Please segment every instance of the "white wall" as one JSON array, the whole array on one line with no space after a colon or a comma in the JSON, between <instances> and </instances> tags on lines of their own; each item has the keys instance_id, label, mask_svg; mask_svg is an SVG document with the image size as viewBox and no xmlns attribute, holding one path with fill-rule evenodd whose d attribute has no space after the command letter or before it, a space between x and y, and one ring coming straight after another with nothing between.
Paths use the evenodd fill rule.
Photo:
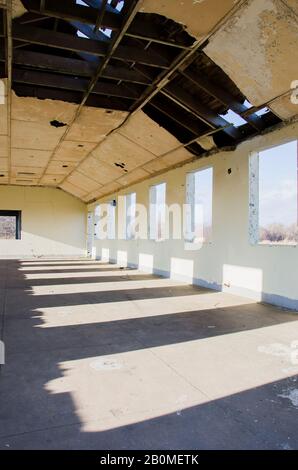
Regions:
<instances>
[{"instance_id":1,"label":"white wall","mask_svg":"<svg viewBox=\"0 0 298 470\"><path fill-rule=\"evenodd\" d=\"M270 246L250 245L249 238L249 157L251 152L275 144L277 145L298 137L298 123L243 143L235 151L219 153L210 157L199 160L145 181L99 201L104 202L132 191L136 191L138 203L149 204L149 186L163 181L167 183L167 204L185 203L185 181L187 172L212 165L214 169L213 214L213 230L212 243L204 245L200 251L185 251L184 240L170 240L159 242L147 240L95 240L94 243L98 257L104 256L112 261L127 260L128 264L137 265L144 269L165 275L206 286L292 308L298 309L298 246ZM233 173L228 174L229 167Z\"/></svg>"},{"instance_id":2,"label":"white wall","mask_svg":"<svg viewBox=\"0 0 298 470\"><path fill-rule=\"evenodd\" d=\"M77 199L58 189L33 187L9 186L0 186L0 210L22 210L22 232L20 240L0 240L0 258L12 257L16 258L21 257L48 256L84 256L86 253L86 206Z\"/></svg>"}]
</instances>

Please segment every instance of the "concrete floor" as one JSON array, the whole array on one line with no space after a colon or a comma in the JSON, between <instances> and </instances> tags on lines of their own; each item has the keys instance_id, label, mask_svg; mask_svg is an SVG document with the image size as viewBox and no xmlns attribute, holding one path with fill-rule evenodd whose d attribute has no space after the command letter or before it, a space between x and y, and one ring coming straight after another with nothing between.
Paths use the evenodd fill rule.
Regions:
<instances>
[{"instance_id":1,"label":"concrete floor","mask_svg":"<svg viewBox=\"0 0 298 470\"><path fill-rule=\"evenodd\" d=\"M6 365L2 367L0 381L0 449L298 449L298 397L297 366L291 343L298 338L298 315L242 298L185 285L181 283L144 274L136 270L121 270L116 266L85 260L62 260L4 261L0 261L0 313L2 317L2 334L6 347Z\"/></svg>"}]
</instances>

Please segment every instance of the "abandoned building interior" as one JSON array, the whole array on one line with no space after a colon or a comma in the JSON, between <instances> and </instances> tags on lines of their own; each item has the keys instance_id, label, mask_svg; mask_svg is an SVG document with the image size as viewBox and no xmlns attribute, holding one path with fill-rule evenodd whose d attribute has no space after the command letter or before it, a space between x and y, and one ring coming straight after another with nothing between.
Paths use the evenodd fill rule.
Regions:
<instances>
[{"instance_id":1,"label":"abandoned building interior","mask_svg":"<svg viewBox=\"0 0 298 470\"><path fill-rule=\"evenodd\" d=\"M0 449L297 449L298 291L298 0L0 0L0 348Z\"/></svg>"}]
</instances>

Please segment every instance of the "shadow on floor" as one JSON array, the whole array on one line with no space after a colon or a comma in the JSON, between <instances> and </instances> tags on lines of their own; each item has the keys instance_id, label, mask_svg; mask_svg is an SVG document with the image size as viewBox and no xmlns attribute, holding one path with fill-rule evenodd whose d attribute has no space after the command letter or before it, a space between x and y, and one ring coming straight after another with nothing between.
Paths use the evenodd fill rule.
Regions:
<instances>
[{"instance_id":1,"label":"shadow on floor","mask_svg":"<svg viewBox=\"0 0 298 470\"><path fill-rule=\"evenodd\" d=\"M2 336L6 345L6 365L1 369L0 386L0 448L37 449L57 448L66 449L275 449L298 448L298 441L296 429L297 412L290 401L281 397L296 387L295 376L213 400L196 390L201 404L192 407L176 403L174 412L167 412L152 405L152 411L146 409L145 419L140 409L135 416L130 412L142 398L141 393L155 394L155 388L159 390L161 402L167 403L167 390L162 375L155 376L151 368L149 349L218 337L297 321L297 315L270 306L251 304L220 308L213 304L207 309L182 312L164 313L166 298L181 296L189 297L210 292L188 286L182 286L96 292L77 292L73 294L45 295L34 295L18 261L0 261L0 300L5 309L2 313ZM107 374L93 376L94 372L83 362L87 358L99 358L140 350L142 375L135 377L133 368L119 372L118 390L111 386L111 376ZM131 301L124 314L132 317L109 321L109 314L113 314L104 303ZM160 312L144 314L134 301L161 298ZM133 383L130 395L124 395L123 408L109 406L109 394L115 396L115 401L122 403L122 397L129 382ZM45 310L48 306L60 309L47 312L49 323L45 323ZM72 324L72 317L76 315L75 306L81 309L81 313ZM77 401L80 394L84 394L85 400L83 405ZM86 323L83 318L91 314L91 323ZM217 364L216 358L210 374L214 374ZM83 382L90 379L94 389ZM122 306L120 302L115 312L121 312ZM89 421L84 422L83 415L89 416ZM49 292L53 280L48 279ZM174 374L174 383L181 379ZM215 388L222 386L219 380ZM167 366L162 371L167 374Z\"/></svg>"}]
</instances>

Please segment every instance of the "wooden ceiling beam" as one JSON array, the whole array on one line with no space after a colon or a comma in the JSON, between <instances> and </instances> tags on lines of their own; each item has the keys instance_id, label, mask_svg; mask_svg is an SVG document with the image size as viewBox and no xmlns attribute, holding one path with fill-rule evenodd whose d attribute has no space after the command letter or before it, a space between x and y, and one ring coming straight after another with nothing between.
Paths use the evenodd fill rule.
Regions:
<instances>
[{"instance_id":1,"label":"wooden ceiling beam","mask_svg":"<svg viewBox=\"0 0 298 470\"><path fill-rule=\"evenodd\" d=\"M42 21L48 19L48 16L43 15L34 13L27 12L19 18L16 20L21 24L28 24L37 22Z\"/></svg>"},{"instance_id":2,"label":"wooden ceiling beam","mask_svg":"<svg viewBox=\"0 0 298 470\"><path fill-rule=\"evenodd\" d=\"M106 13L107 0L102 0L101 5L99 9L98 15L96 21L94 28L94 32L98 31L102 26L105 13Z\"/></svg>"},{"instance_id":3,"label":"wooden ceiling beam","mask_svg":"<svg viewBox=\"0 0 298 470\"><path fill-rule=\"evenodd\" d=\"M70 58L66 58L59 56L23 50L25 51L14 50L13 59L13 64L44 70L51 72L70 75L91 77L95 73L98 62L89 62L82 60ZM135 70L124 67L108 65L104 71L102 77L117 80L121 80L125 82L147 85L151 83L150 79ZM0 50L0 61L5 61L5 52Z\"/></svg>"},{"instance_id":4,"label":"wooden ceiling beam","mask_svg":"<svg viewBox=\"0 0 298 470\"><path fill-rule=\"evenodd\" d=\"M200 122L194 120L196 119L191 119L191 116L187 117L187 112L185 112L181 116L181 111L178 106L175 106L175 104L169 100L167 103L162 103L157 97L149 102L147 106L151 106L173 121L180 126L184 128L190 132L195 136L201 135L202 133L206 132L206 130L209 126Z\"/></svg>"},{"instance_id":5,"label":"wooden ceiling beam","mask_svg":"<svg viewBox=\"0 0 298 470\"><path fill-rule=\"evenodd\" d=\"M166 94L166 96L175 98L177 104L181 103L187 109L194 113L200 119L207 124L209 124L214 130L218 127L225 127L224 132L234 139L237 140L241 139L242 136L240 131L235 127L224 119L211 109L204 104L200 102L193 96L189 93L180 87L171 83L164 88L162 92Z\"/></svg>"},{"instance_id":6,"label":"wooden ceiling beam","mask_svg":"<svg viewBox=\"0 0 298 470\"><path fill-rule=\"evenodd\" d=\"M57 89L46 87L18 83L14 83L14 90L18 96L22 96L35 97L41 99L50 99L79 104L82 98L82 93L68 90ZM87 106L94 107L98 107L106 109L114 110L127 111L129 106L130 101L123 98L119 99L115 98L109 98L105 96L93 94L88 99Z\"/></svg>"},{"instance_id":7,"label":"wooden ceiling beam","mask_svg":"<svg viewBox=\"0 0 298 470\"><path fill-rule=\"evenodd\" d=\"M13 82L22 83L33 85L69 90L73 91L86 92L88 88L89 81L83 78L80 79L51 73L43 72L14 69L13 74ZM124 85L118 85L113 83L97 82L92 91L93 94L99 94L107 96L112 96L130 99L137 99L141 92L138 93L136 89L131 89Z\"/></svg>"},{"instance_id":8,"label":"wooden ceiling beam","mask_svg":"<svg viewBox=\"0 0 298 470\"><path fill-rule=\"evenodd\" d=\"M33 27L14 24L13 29L13 39L20 41L67 50L75 52L82 52L101 57L105 57L108 52L109 43L96 40L82 38L59 32L54 32L40 28ZM119 45L113 52L113 58L127 62L138 63L155 67L167 69L170 65L167 59L149 50L143 50L138 47L130 46L125 46Z\"/></svg>"},{"instance_id":9,"label":"wooden ceiling beam","mask_svg":"<svg viewBox=\"0 0 298 470\"><path fill-rule=\"evenodd\" d=\"M242 113L245 113L247 110L246 106L238 101L228 92L212 82L206 77L199 73L195 73L190 70L179 71L181 75L190 81L196 86L204 91L208 94L216 99L233 111L242 117ZM262 120L259 116L255 115L250 115L252 116L243 117L244 120L250 124L257 130L264 130L264 124Z\"/></svg>"},{"instance_id":10,"label":"wooden ceiling beam","mask_svg":"<svg viewBox=\"0 0 298 470\"><path fill-rule=\"evenodd\" d=\"M29 12L43 15L68 21L79 21L88 24L95 25L98 17L98 9L82 5L76 4L74 0L70 1L50 0L46 0L44 8L40 11L40 0L22 0L25 7ZM113 30L119 30L121 27L121 15L107 11L102 21L102 27L109 28Z\"/></svg>"}]
</instances>

